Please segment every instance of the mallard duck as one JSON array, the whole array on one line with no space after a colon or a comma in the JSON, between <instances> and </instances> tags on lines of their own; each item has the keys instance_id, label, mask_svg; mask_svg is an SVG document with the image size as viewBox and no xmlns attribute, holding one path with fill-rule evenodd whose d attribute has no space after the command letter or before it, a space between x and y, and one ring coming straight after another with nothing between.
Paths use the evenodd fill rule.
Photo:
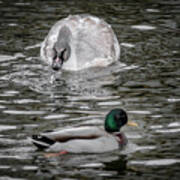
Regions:
<instances>
[{"instance_id":1,"label":"mallard duck","mask_svg":"<svg viewBox=\"0 0 180 180\"><path fill-rule=\"evenodd\" d=\"M115 150L121 148L123 148L127 143L127 139L124 134L120 132L120 128L126 124L132 125L133 126L137 126L137 124L132 122L128 122L126 112L122 109L113 109L106 115L105 119L104 128L100 127L92 126L80 127L76 127L69 129L62 130L49 132L45 133L41 133L40 135L33 135L31 139L32 143L36 146L41 149L45 149L52 152L59 152L82 153L101 153Z\"/></svg>"},{"instance_id":2,"label":"mallard duck","mask_svg":"<svg viewBox=\"0 0 180 180\"><path fill-rule=\"evenodd\" d=\"M64 69L76 71L91 67L98 66L106 66L118 60L120 55L120 47L116 36L110 25L105 22L104 20L99 18L95 16L84 14L79 15L70 15L67 17L58 21L51 29L42 44L40 52L41 59L51 65L54 70Z\"/></svg>"}]
</instances>

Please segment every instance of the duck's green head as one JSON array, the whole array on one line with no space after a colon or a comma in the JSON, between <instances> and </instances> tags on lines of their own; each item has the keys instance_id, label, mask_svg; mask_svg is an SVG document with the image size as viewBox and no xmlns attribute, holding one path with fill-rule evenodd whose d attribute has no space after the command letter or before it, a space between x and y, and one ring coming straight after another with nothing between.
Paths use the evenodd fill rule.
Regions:
<instances>
[{"instance_id":1,"label":"duck's green head","mask_svg":"<svg viewBox=\"0 0 180 180\"><path fill-rule=\"evenodd\" d=\"M128 120L128 118L126 112L122 109L115 109L111 110L106 116L105 121L105 130L110 133L114 132L118 132L122 126L126 124Z\"/></svg>"}]
</instances>

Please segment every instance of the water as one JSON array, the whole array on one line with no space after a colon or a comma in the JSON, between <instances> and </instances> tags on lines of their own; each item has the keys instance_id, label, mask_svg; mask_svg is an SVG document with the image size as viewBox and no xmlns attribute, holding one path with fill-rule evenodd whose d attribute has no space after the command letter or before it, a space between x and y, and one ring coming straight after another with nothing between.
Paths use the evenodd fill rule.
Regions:
<instances>
[{"instance_id":1,"label":"water","mask_svg":"<svg viewBox=\"0 0 180 180\"><path fill-rule=\"evenodd\" d=\"M180 155L179 147L180 120L180 52L180 2L175 0L169 1L155 1L151 0L147 2L133 1L104 1L100 2L90 1L40 1L18 0L14 1L0 0L0 7L0 115L0 179L19 179L110 179L179 179ZM56 74L46 65L39 60L39 45L47 34L50 28L56 21L69 14L90 13L103 18L111 24L116 33L121 44L121 62L105 68L96 68L78 72L60 72ZM57 127L63 128L81 124L101 125L105 115L111 108L121 107L127 110L130 119L138 123L139 128L126 127L122 128L129 140L128 146L121 152L117 151L103 154L69 154L54 158L47 158L30 143L27 138L34 133Z\"/></svg>"}]
</instances>

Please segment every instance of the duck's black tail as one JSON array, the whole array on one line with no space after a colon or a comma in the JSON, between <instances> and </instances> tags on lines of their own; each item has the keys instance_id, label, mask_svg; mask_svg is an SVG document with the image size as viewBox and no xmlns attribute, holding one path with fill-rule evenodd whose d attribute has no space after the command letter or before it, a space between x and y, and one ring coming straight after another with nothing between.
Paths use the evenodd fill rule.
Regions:
<instances>
[{"instance_id":1,"label":"duck's black tail","mask_svg":"<svg viewBox=\"0 0 180 180\"><path fill-rule=\"evenodd\" d=\"M32 135L32 136L31 140L34 145L40 149L43 149L48 148L55 143L55 141L51 139L48 138L48 137L40 135Z\"/></svg>"}]
</instances>

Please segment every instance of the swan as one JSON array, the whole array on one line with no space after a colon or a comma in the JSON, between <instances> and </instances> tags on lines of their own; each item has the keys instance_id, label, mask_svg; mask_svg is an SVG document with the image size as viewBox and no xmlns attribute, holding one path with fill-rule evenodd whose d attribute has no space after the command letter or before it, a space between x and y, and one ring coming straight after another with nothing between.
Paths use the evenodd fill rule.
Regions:
<instances>
[{"instance_id":1,"label":"swan","mask_svg":"<svg viewBox=\"0 0 180 180\"><path fill-rule=\"evenodd\" d=\"M53 25L45 39L41 45L40 54L42 60L50 65L53 69L57 71L63 69L73 71L77 71L88 68L93 67L97 67L99 66L104 67L118 60L120 55L120 46L117 38L113 30L110 25L103 20L95 16L86 14L81 14L79 15L71 15L58 21L58 22Z\"/></svg>"}]
</instances>

